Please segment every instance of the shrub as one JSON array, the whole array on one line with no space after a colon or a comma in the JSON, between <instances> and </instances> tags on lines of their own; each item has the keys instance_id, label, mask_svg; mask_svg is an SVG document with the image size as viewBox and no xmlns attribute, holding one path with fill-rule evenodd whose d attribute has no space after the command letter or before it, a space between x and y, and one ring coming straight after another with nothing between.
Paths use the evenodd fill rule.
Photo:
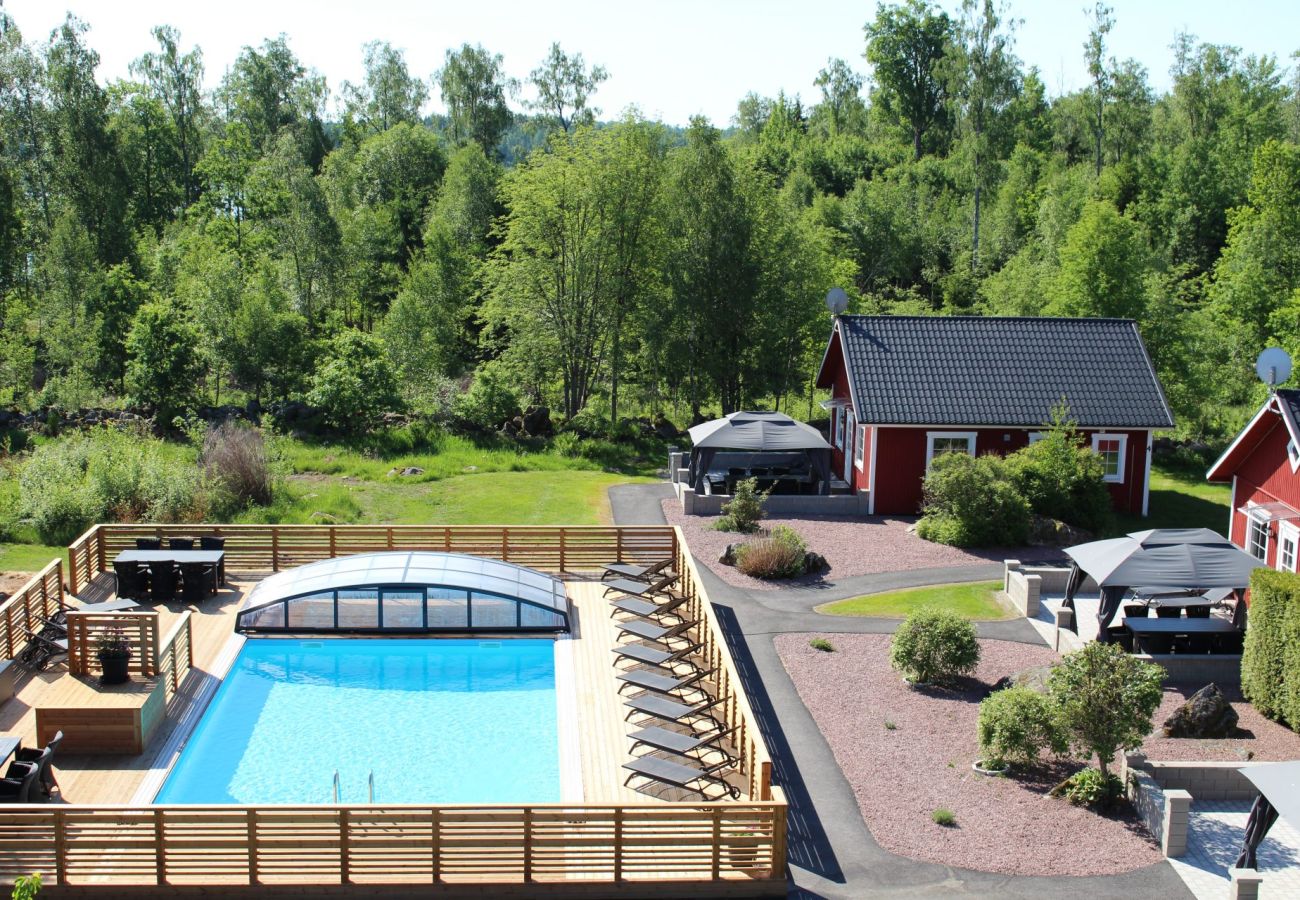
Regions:
<instances>
[{"instance_id":1,"label":"shrub","mask_svg":"<svg viewBox=\"0 0 1300 900\"><path fill-rule=\"evenodd\" d=\"M926 683L945 681L972 672L981 657L974 626L953 612L935 607L925 607L911 613L895 632L890 649L891 666L913 682Z\"/></svg>"},{"instance_id":2,"label":"shrub","mask_svg":"<svg viewBox=\"0 0 1300 900\"><path fill-rule=\"evenodd\" d=\"M11 900L35 900L43 886L40 873L34 873L28 876L21 876L16 879L11 896Z\"/></svg>"},{"instance_id":3,"label":"shrub","mask_svg":"<svg viewBox=\"0 0 1300 900\"><path fill-rule=\"evenodd\" d=\"M468 391L460 395L453 404L453 414L454 418L474 428L489 431L495 430L521 412L520 398L513 388L508 374L499 366L488 363L478 368Z\"/></svg>"},{"instance_id":4,"label":"shrub","mask_svg":"<svg viewBox=\"0 0 1300 900\"><path fill-rule=\"evenodd\" d=\"M1066 419L1063 411L1057 411L1051 426L1043 431L1041 439L1009 456L1007 460L1007 468L1011 478L1034 512L1094 532L1104 531L1113 521L1111 497L1103 479L1104 473L1100 456L1082 443L1074 424Z\"/></svg>"},{"instance_id":5,"label":"shrub","mask_svg":"<svg viewBox=\"0 0 1300 900\"><path fill-rule=\"evenodd\" d=\"M823 638L815 638L810 641L809 646L813 649L825 652L834 652L835 648L829 641Z\"/></svg>"},{"instance_id":6,"label":"shrub","mask_svg":"<svg viewBox=\"0 0 1300 900\"><path fill-rule=\"evenodd\" d=\"M745 574L759 579L777 579L797 577L805 573L807 548L803 540L793 529L778 525L773 528L768 537L742 545L736 549L736 567Z\"/></svg>"},{"instance_id":7,"label":"shrub","mask_svg":"<svg viewBox=\"0 0 1300 900\"><path fill-rule=\"evenodd\" d=\"M1119 778L1112 774L1103 772L1095 768L1087 767L1074 774L1052 790L1054 796L1065 796L1071 804L1099 808L1109 807L1123 793L1123 785Z\"/></svg>"},{"instance_id":8,"label":"shrub","mask_svg":"<svg viewBox=\"0 0 1300 900\"><path fill-rule=\"evenodd\" d=\"M714 526L717 530L744 533L753 533L757 531L762 517L768 493L759 491L756 478L748 478L737 483L731 500L722 506L722 515Z\"/></svg>"},{"instance_id":9,"label":"shrub","mask_svg":"<svg viewBox=\"0 0 1300 900\"><path fill-rule=\"evenodd\" d=\"M347 329L336 336L331 343L325 360L313 377L307 401L321 410L328 424L343 432L357 433L377 424L384 414L401 408L396 376L383 346L376 337L353 329Z\"/></svg>"},{"instance_id":10,"label":"shrub","mask_svg":"<svg viewBox=\"0 0 1300 900\"><path fill-rule=\"evenodd\" d=\"M932 811L931 817L933 822L938 825L945 827L952 827L956 825L956 821L955 814L950 810L946 808L938 808Z\"/></svg>"},{"instance_id":11,"label":"shrub","mask_svg":"<svg viewBox=\"0 0 1300 900\"><path fill-rule=\"evenodd\" d=\"M1003 764L1033 764L1042 750L1047 749L1059 754L1067 749L1052 703L1047 697L1026 686L1013 686L993 693L981 703L978 722L978 736L983 762L986 767L997 767Z\"/></svg>"},{"instance_id":12,"label":"shrub","mask_svg":"<svg viewBox=\"0 0 1300 900\"><path fill-rule=\"evenodd\" d=\"M1070 745L1084 758L1096 755L1101 775L1108 774L1108 767L1118 750L1137 748L1152 728L1152 717L1161 700L1164 672L1159 666L1136 659L1116 644L1090 642L1082 649L1068 655L1053 669L1048 682L1049 694Z\"/></svg>"},{"instance_id":13,"label":"shrub","mask_svg":"<svg viewBox=\"0 0 1300 900\"><path fill-rule=\"evenodd\" d=\"M924 481L924 510L916 532L925 539L956 546L1017 545L1028 539L1030 520L1029 504L1013 483L1005 460L993 455L974 458L964 453L944 453L933 460Z\"/></svg>"},{"instance_id":14,"label":"shrub","mask_svg":"<svg viewBox=\"0 0 1300 900\"><path fill-rule=\"evenodd\" d=\"M187 408L193 402L202 368L198 331L190 324L189 313L172 303L159 301L145 304L137 311L125 344L128 361L126 372L129 390L134 401L155 410L159 422L168 423L175 414Z\"/></svg>"},{"instance_id":15,"label":"shrub","mask_svg":"<svg viewBox=\"0 0 1300 900\"><path fill-rule=\"evenodd\" d=\"M1241 671L1243 693L1261 714L1275 719L1285 717L1294 729L1300 724L1300 708L1287 709L1288 694L1300 694L1300 671L1287 667L1287 657L1295 641L1290 634L1300 606L1300 576L1261 568L1252 572L1250 592L1249 627L1246 632Z\"/></svg>"},{"instance_id":16,"label":"shrub","mask_svg":"<svg viewBox=\"0 0 1300 900\"><path fill-rule=\"evenodd\" d=\"M233 421L226 421L209 430L203 439L200 463L209 482L221 485L237 507L242 508L253 504L266 505L272 501L273 481L264 438L261 430Z\"/></svg>"}]
</instances>

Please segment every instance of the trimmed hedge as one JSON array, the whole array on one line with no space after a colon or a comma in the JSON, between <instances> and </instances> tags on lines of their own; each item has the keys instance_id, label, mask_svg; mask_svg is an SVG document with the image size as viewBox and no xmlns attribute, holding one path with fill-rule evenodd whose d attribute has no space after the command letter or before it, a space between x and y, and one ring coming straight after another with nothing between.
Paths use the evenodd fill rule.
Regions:
<instances>
[{"instance_id":1,"label":"trimmed hedge","mask_svg":"<svg viewBox=\"0 0 1300 900\"><path fill-rule=\"evenodd\" d=\"M1300 727L1300 575L1260 568L1252 574L1248 626L1242 660L1242 686L1244 694L1261 714L1284 722L1294 729Z\"/></svg>"}]
</instances>

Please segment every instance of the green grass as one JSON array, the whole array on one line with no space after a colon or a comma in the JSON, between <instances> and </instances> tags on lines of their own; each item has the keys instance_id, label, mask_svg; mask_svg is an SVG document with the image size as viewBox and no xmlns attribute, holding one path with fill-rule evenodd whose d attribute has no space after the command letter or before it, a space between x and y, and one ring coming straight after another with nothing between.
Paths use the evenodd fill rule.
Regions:
<instances>
[{"instance_id":1,"label":"green grass","mask_svg":"<svg viewBox=\"0 0 1300 900\"><path fill-rule=\"evenodd\" d=\"M37 572L56 557L66 558L66 547L19 543L0 543L0 573L21 572Z\"/></svg>"},{"instance_id":2,"label":"green grass","mask_svg":"<svg viewBox=\"0 0 1300 900\"><path fill-rule=\"evenodd\" d=\"M1125 514L1116 517L1116 535L1153 528L1173 528L1206 527L1225 535L1229 517L1230 485L1206 483L1203 472L1191 472L1153 467L1150 480L1149 516Z\"/></svg>"},{"instance_id":3,"label":"green grass","mask_svg":"<svg viewBox=\"0 0 1300 900\"><path fill-rule=\"evenodd\" d=\"M816 608L817 612L836 616L903 618L916 609L932 605L950 610L968 619L985 621L1014 618L1016 614L996 598L995 592L1001 589L1001 582L992 581L943 585L866 595L826 604Z\"/></svg>"}]
</instances>

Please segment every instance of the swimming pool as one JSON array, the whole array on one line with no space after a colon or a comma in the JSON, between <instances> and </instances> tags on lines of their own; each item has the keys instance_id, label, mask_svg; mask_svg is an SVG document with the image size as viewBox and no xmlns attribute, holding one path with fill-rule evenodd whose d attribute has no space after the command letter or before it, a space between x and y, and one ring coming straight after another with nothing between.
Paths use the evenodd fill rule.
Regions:
<instances>
[{"instance_id":1,"label":"swimming pool","mask_svg":"<svg viewBox=\"0 0 1300 900\"><path fill-rule=\"evenodd\" d=\"M340 803L368 803L370 772L374 777L374 801L396 803L531 803L560 801L560 785L554 647L552 640L332 639L321 640L248 639L156 797L155 803L205 803L284 804L333 802L333 772L339 771Z\"/></svg>"}]
</instances>

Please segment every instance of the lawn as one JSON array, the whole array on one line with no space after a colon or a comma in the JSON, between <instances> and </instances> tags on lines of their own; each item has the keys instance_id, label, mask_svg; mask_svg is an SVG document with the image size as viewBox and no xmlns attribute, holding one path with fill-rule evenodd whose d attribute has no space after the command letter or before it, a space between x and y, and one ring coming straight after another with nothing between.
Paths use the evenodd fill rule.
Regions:
<instances>
[{"instance_id":1,"label":"lawn","mask_svg":"<svg viewBox=\"0 0 1300 900\"><path fill-rule=\"evenodd\" d=\"M867 595L825 604L816 608L817 612L837 616L903 618L913 611L926 606L936 606L953 611L968 619L985 621L1015 618L1017 614L996 598L996 592L1002 588L1002 582L990 581L933 586Z\"/></svg>"},{"instance_id":2,"label":"lawn","mask_svg":"<svg viewBox=\"0 0 1300 900\"><path fill-rule=\"evenodd\" d=\"M67 548L37 544L12 543L0 543L0 573L23 572L37 572L56 557L64 557Z\"/></svg>"},{"instance_id":3,"label":"lawn","mask_svg":"<svg viewBox=\"0 0 1300 900\"><path fill-rule=\"evenodd\" d=\"M1117 516L1116 535L1152 528L1172 528L1205 527L1224 534L1228 523L1230 500L1230 486L1205 482L1204 473L1190 472L1153 467L1150 480L1149 517L1127 514Z\"/></svg>"}]
</instances>

